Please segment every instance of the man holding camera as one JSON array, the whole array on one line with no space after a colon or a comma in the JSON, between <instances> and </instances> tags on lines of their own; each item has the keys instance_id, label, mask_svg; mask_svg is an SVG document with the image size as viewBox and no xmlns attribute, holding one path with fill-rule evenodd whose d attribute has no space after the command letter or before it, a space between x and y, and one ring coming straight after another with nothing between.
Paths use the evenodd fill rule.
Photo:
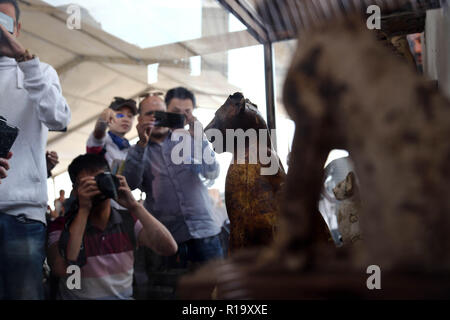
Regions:
<instances>
[{"instance_id":1,"label":"man holding camera","mask_svg":"<svg viewBox=\"0 0 450 320\"><path fill-rule=\"evenodd\" d=\"M59 288L61 299L131 299L134 256L134 251L138 245L147 246L159 254L164 255L174 255L177 250L177 245L169 231L140 204L135 200L124 177L110 174L108 164L101 155L87 154L75 159L69 167L69 173L76 196L78 205L63 217L57 219L49 228L49 263L55 275L61 278ZM67 270L70 265L81 267L81 279L79 287L72 287ZM112 197L127 210L118 210L112 207L110 199Z\"/></svg>"},{"instance_id":2,"label":"man holding camera","mask_svg":"<svg viewBox=\"0 0 450 320\"><path fill-rule=\"evenodd\" d=\"M0 188L0 299L43 299L42 270L45 253L47 193L47 174L45 150L47 140L48 130L61 130L68 126L70 118L70 110L62 94L57 72L50 66L40 62L38 58L27 51L17 39L20 33L21 25L19 21L20 11L16 0L0 0L0 81L0 115L6 118L8 125L18 128L18 135L11 150L13 155L9 162L8 178L2 180Z\"/></svg>"},{"instance_id":3,"label":"man holding camera","mask_svg":"<svg viewBox=\"0 0 450 320\"><path fill-rule=\"evenodd\" d=\"M130 149L125 166L124 174L132 189L139 188L146 193L145 207L160 221L167 227L177 241L179 248L177 259L179 263L173 267L186 268L189 263L202 263L215 258L222 258L224 254L219 236L221 229L213 217L213 210L207 189L200 177L213 180L219 175L219 166L205 136L201 137L202 155L209 152L213 161L208 164L202 159L197 159L201 163L175 164L172 158L172 151L181 142L171 137L176 135L194 135L194 126L196 119L192 114L195 104L194 95L188 90L184 88L177 88L169 91L166 96L166 103L158 96L149 96L140 103L137 129L139 134L139 142ZM184 115L190 127L190 131L157 126L155 115L156 111L166 111L167 102L167 111ZM196 127L202 129L198 122Z\"/></svg>"}]
</instances>

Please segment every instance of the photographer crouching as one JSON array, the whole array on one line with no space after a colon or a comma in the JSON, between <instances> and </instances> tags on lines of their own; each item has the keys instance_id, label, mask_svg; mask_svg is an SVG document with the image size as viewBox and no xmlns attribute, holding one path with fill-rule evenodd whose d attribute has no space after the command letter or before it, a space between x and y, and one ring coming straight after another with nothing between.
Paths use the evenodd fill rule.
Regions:
<instances>
[{"instance_id":1,"label":"photographer crouching","mask_svg":"<svg viewBox=\"0 0 450 320\"><path fill-rule=\"evenodd\" d=\"M160 255L169 256L177 252L177 245L169 231L140 204L135 200L124 176L114 176L109 171L109 167L103 156L92 154L88 154L77 157L71 164L68 169L78 203L63 217L59 218L49 226L48 257L51 268L55 275L61 278L59 285L60 299L131 299L133 292L132 284L133 278L134 251L138 245L149 247ZM81 271L80 288L71 288L67 283L68 275L67 268L72 265L79 266ZM127 210L118 210L111 206L110 198L115 200Z\"/></svg>"},{"instance_id":2,"label":"photographer crouching","mask_svg":"<svg viewBox=\"0 0 450 320\"><path fill-rule=\"evenodd\" d=\"M70 110L62 94L57 72L50 66L40 62L38 58L23 47L17 39L20 34L21 25L19 21L20 11L16 0L0 0L0 117L0 151L7 154L14 153L8 164L1 160L0 209L0 299L43 299L42 271L45 254L47 191L47 174L45 150L49 130L61 130L68 126L70 118ZM5 171L9 168L7 176Z\"/></svg>"}]
</instances>

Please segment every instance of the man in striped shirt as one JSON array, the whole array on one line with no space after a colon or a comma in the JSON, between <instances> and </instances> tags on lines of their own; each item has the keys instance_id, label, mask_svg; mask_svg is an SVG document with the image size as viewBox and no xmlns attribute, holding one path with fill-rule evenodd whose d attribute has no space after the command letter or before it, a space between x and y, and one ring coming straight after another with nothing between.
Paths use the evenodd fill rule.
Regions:
<instances>
[{"instance_id":1,"label":"man in striped shirt","mask_svg":"<svg viewBox=\"0 0 450 320\"><path fill-rule=\"evenodd\" d=\"M58 219L49 226L48 259L53 273L60 278L59 291L60 299L132 299L132 284L134 253L136 246L143 245L148 247L162 255L169 256L177 253L177 245L169 231L140 204L135 200L124 177L117 176L120 182L120 186L118 190L118 203L128 210L120 211L112 207L110 200L103 196L94 177L110 170L103 156L92 154L86 154L75 159L69 167L69 172L78 201L65 216ZM71 265L79 266L81 271L81 289L72 289L67 285L68 269Z\"/></svg>"}]
</instances>

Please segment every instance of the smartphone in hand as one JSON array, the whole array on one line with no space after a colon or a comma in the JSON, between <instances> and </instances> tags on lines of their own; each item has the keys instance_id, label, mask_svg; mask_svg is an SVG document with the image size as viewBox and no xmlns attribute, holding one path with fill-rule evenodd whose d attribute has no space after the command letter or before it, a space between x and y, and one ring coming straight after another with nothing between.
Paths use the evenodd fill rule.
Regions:
<instances>
[{"instance_id":1,"label":"smartphone in hand","mask_svg":"<svg viewBox=\"0 0 450 320\"><path fill-rule=\"evenodd\" d=\"M18 135L19 131L19 129L11 126L7 124L6 119L0 116L0 158L6 158L16 139Z\"/></svg>"},{"instance_id":2,"label":"smartphone in hand","mask_svg":"<svg viewBox=\"0 0 450 320\"><path fill-rule=\"evenodd\" d=\"M181 114L164 112L160 111L155 111L154 116L155 116L156 122L155 126L160 127L166 127L170 128L175 129L183 128L185 124L185 116Z\"/></svg>"}]
</instances>

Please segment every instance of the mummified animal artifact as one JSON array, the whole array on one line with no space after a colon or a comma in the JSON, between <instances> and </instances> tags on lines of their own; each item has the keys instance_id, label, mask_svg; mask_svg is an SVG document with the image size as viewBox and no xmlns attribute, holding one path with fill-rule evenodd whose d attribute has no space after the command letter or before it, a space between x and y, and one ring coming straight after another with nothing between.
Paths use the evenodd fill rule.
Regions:
<instances>
[{"instance_id":1,"label":"mummified animal artifact","mask_svg":"<svg viewBox=\"0 0 450 320\"><path fill-rule=\"evenodd\" d=\"M367 29L362 13L368 4L390 5L392 9L409 1L393 1L333 0L327 1L275 1L280 8L268 12L280 17L287 8L281 6L295 2L301 10L289 14L303 16L303 25L297 20L303 29L297 50L286 79L283 96L286 109L296 124L296 129L280 220L280 238L270 249L241 255L220 265L214 265L219 298L305 298L346 297L419 298L448 297L450 260L450 139L450 102L409 66L376 40L375 34ZM331 149L347 149L355 163L355 171L359 179L363 212L360 223L366 257L358 268L337 262L352 258L339 256L340 251L323 241L318 230L317 205L322 187L323 165ZM375 295L366 289L366 267L375 264L383 271L383 291Z\"/></svg>"},{"instance_id":2,"label":"mummified animal artifact","mask_svg":"<svg viewBox=\"0 0 450 320\"><path fill-rule=\"evenodd\" d=\"M362 238L359 226L359 222L361 209L361 205L359 193L355 176L353 172L350 172L347 176L345 180L341 181L333 190L336 199L340 201L340 205L338 211L337 219L339 232L345 245L353 244Z\"/></svg>"},{"instance_id":3,"label":"mummified animal artifact","mask_svg":"<svg viewBox=\"0 0 450 320\"><path fill-rule=\"evenodd\" d=\"M275 235L279 210L280 190L285 178L285 174L282 164L272 147L268 126L257 109L256 105L253 104L240 93L236 93L227 99L225 103L216 113L215 117L205 129L207 133L212 129L219 130L223 140L223 146L218 146L221 150L233 153L233 161L228 170L225 189L225 199L227 211L230 221L230 251L233 252L238 249L271 244ZM239 130L243 131L232 131L237 134L232 136L227 135L226 129ZM272 162L261 164L261 154ZM274 171L264 174L264 167L267 171L272 164ZM230 150L226 150L226 146L232 142L234 147ZM246 140L237 138L240 133L243 138L246 134ZM242 143L239 149L238 143L239 139Z\"/></svg>"}]
</instances>

